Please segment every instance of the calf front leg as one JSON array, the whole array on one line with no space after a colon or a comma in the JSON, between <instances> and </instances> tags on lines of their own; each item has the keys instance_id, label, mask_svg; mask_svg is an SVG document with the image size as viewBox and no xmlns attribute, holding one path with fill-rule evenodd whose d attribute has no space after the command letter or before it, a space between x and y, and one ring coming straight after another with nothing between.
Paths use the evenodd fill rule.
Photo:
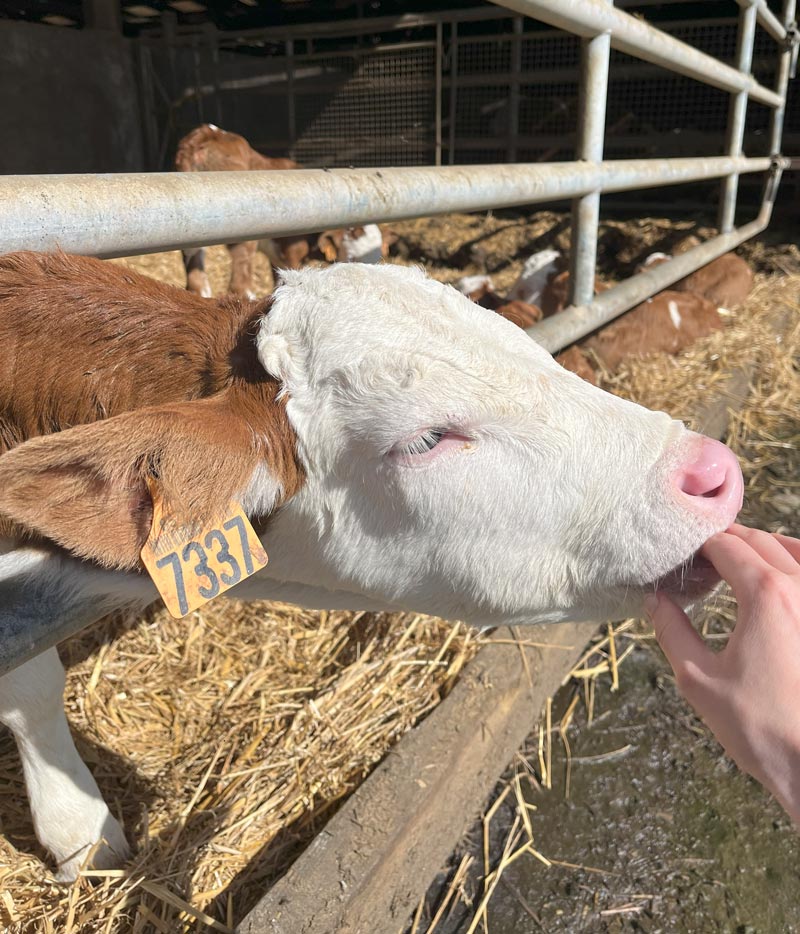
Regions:
<instances>
[{"instance_id":1,"label":"calf front leg","mask_svg":"<svg viewBox=\"0 0 800 934\"><path fill-rule=\"evenodd\" d=\"M204 249L199 247L194 249L186 249L182 251L183 260L187 278L187 289L206 298L211 298L213 294L211 288L209 280L204 268Z\"/></svg>"},{"instance_id":2,"label":"calf front leg","mask_svg":"<svg viewBox=\"0 0 800 934\"><path fill-rule=\"evenodd\" d=\"M110 813L90 772L79 756L71 735L63 707L65 672L54 647L0 677L0 722L11 730L18 745L37 838L54 857L58 865L57 880L66 882L74 880L93 846L98 844L91 861L95 868L112 868L128 857L129 849L120 825Z\"/></svg>"},{"instance_id":3,"label":"calf front leg","mask_svg":"<svg viewBox=\"0 0 800 934\"><path fill-rule=\"evenodd\" d=\"M228 245L232 263L229 290L232 294L255 300L256 296L252 288L253 284L254 260L258 245L258 241L247 241L239 243Z\"/></svg>"}]
</instances>

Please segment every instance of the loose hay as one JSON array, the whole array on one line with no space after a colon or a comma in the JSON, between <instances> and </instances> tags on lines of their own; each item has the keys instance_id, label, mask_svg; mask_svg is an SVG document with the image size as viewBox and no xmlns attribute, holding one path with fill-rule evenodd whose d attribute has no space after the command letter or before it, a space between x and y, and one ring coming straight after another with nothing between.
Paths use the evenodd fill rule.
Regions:
<instances>
[{"instance_id":1,"label":"loose hay","mask_svg":"<svg viewBox=\"0 0 800 934\"><path fill-rule=\"evenodd\" d=\"M10 932L54 932L200 931L213 922L216 930L228 930L232 918L239 919L358 783L389 747L445 694L477 647L470 630L423 617L313 612L272 604L227 604L221 600L179 622L160 611L145 621L130 619L103 622L66 643L62 652L68 668L67 709L82 754L139 852L122 872L88 872L72 891L54 886L39 861L13 742L5 735L0 749L0 771L3 777L3 836L0 840L0 917Z\"/></svg>"},{"instance_id":2,"label":"loose hay","mask_svg":"<svg viewBox=\"0 0 800 934\"><path fill-rule=\"evenodd\" d=\"M218 602L180 622L159 611L143 619L105 619L61 647L68 668L67 709L80 751L138 853L124 870L87 874L70 890L52 884L33 834L16 749L7 733L0 737L0 922L10 934L230 931L389 747L447 692L480 643L469 629L422 617L312 612L279 605ZM778 344L769 329L777 305L797 310L800 275L760 277L753 297L726 328L677 358L662 356L632 363L606 384L612 391L688 418L695 402L724 384L726 370L757 355L753 394L734 420L731 442L744 460L749 515L755 524L797 532L800 325L795 321ZM541 211L533 216L454 215L394 225L401 237L400 263L425 261L434 276L448 282L465 273L492 271L499 289L510 287L530 249L569 245L565 216ZM652 219L604 225L600 256L609 277L626 275L639 255L698 228ZM574 701L580 696L592 715L597 677L619 678L628 650L615 640L630 636L631 621L608 631L576 670ZM521 810L498 865L487 865L485 889L475 903L473 930L485 918L505 866L526 854L547 863L546 842L535 841L535 814ZM185 281L179 252L121 260L142 272L182 287ZM797 250L773 250L756 243L749 247L761 270L800 271ZM456 901L468 901L466 857L456 871L448 898L427 928L431 933ZM207 268L215 293L224 292L231 263L223 246L207 251ZM521 761L507 792L524 808L520 782L542 779L534 762ZM541 764L549 762L552 738L568 737L571 716L542 730ZM256 259L256 291L267 295L273 282L265 256ZM413 930L425 930L419 910Z\"/></svg>"}]
</instances>

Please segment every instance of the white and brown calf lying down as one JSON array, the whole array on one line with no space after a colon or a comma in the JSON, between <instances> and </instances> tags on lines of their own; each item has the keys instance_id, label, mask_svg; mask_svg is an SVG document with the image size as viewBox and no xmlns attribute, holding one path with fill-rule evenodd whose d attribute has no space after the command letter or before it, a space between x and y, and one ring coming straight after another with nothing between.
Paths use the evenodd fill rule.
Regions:
<instances>
[{"instance_id":1,"label":"white and brown calf lying down","mask_svg":"<svg viewBox=\"0 0 800 934\"><path fill-rule=\"evenodd\" d=\"M626 358L660 352L677 354L724 325L719 311L735 308L745 300L753 286L753 273L746 261L730 252L722 256L632 309L623 316L557 356L560 364L593 384L597 384L597 372L592 357L613 373ZM496 294L490 276L467 276L457 281L456 288L473 302L490 309L523 328L567 308L569 289L569 273L562 269L566 259L556 250L544 250L528 258L519 277L505 299ZM654 252L639 269L669 261L671 256ZM696 238L687 238L680 253L700 243ZM595 295L611 287L595 279Z\"/></svg>"},{"instance_id":2,"label":"white and brown calf lying down","mask_svg":"<svg viewBox=\"0 0 800 934\"><path fill-rule=\"evenodd\" d=\"M279 269L297 269L310 260L376 263L387 256L393 235L374 224L326 231L319 234L298 235L257 241L248 241L227 245L231 258L231 273L228 292L253 299L254 257L259 248L268 256L274 272ZM253 149L244 137L221 129L211 124L203 124L179 140L175 159L175 170L181 172L271 170L287 170L300 168L299 164L291 159L266 157ZM205 297L212 297L211 288L205 270L205 254L202 248L183 250L188 289Z\"/></svg>"},{"instance_id":3,"label":"white and brown calf lying down","mask_svg":"<svg viewBox=\"0 0 800 934\"><path fill-rule=\"evenodd\" d=\"M484 626L624 617L639 613L643 596L659 586L687 601L707 593L715 577L695 553L711 535L729 526L741 506L742 480L737 461L727 447L689 431L679 422L602 392L566 371L519 329L416 269L350 263L286 273L273 298L256 303L238 298L209 301L109 263L73 256L20 253L0 257L0 505L2 528L0 632L19 631L31 614L85 624L119 607L145 608L157 595L138 558L152 521L153 492L192 528L233 498L242 504L269 551L269 565L228 592L236 598L285 600L310 607L423 612ZM72 879L95 842L94 862L104 867L125 859L126 839L73 746L62 705L64 674L54 648L0 677L0 721L13 731L19 745L37 836L55 858L61 879Z\"/></svg>"}]
</instances>

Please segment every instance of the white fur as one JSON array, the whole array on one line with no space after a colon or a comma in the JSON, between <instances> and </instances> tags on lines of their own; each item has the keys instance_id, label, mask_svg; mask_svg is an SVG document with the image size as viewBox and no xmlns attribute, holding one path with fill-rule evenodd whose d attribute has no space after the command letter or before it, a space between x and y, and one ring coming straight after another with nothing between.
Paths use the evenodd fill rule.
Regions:
<instances>
[{"instance_id":1,"label":"white fur","mask_svg":"<svg viewBox=\"0 0 800 934\"><path fill-rule=\"evenodd\" d=\"M673 300L668 301L668 309L671 320L676 330L680 329L682 321L681 315L676 302Z\"/></svg>"},{"instance_id":2,"label":"white fur","mask_svg":"<svg viewBox=\"0 0 800 934\"><path fill-rule=\"evenodd\" d=\"M646 257L641 266L645 268L657 262L671 260L672 256L663 252L653 252Z\"/></svg>"},{"instance_id":3,"label":"white fur","mask_svg":"<svg viewBox=\"0 0 800 934\"><path fill-rule=\"evenodd\" d=\"M230 592L233 597L282 599L314 607L415 610L482 625L618 617L634 614L654 581L687 559L713 533L728 525L732 517L689 508L670 481L670 472L691 455L700 441L678 422L598 390L563 368L518 328L418 270L385 265L344 264L286 273L257 335L258 356L265 369L279 379L306 479L301 491L272 516L266 541L271 561L263 571ZM39 839L60 861L63 878L73 877L89 846L106 837L97 857L102 864L125 852L124 837L75 751L61 706L63 675L54 650L0 678L0 720L12 729L19 743ZM144 607L156 594L145 576L104 571L54 550L19 549L0 555L0 620L6 632L28 632L30 619L47 620L52 629L85 624L123 604ZM242 497L250 514L270 513L281 489L266 463L257 468ZM431 428L451 432L443 453L416 461L396 452L425 449L415 438Z\"/></svg>"},{"instance_id":4,"label":"white fur","mask_svg":"<svg viewBox=\"0 0 800 934\"><path fill-rule=\"evenodd\" d=\"M519 300L530 304L537 305L541 304L541 296L550 278L557 273L561 254L556 250L545 250L531 255L526 261L517 280L507 295L507 301Z\"/></svg>"},{"instance_id":5,"label":"white fur","mask_svg":"<svg viewBox=\"0 0 800 934\"><path fill-rule=\"evenodd\" d=\"M379 263L382 258L383 237L379 226L375 224L369 224L364 226L362 235L358 237L353 236L353 228L346 229L343 234L340 260L346 262Z\"/></svg>"},{"instance_id":6,"label":"white fur","mask_svg":"<svg viewBox=\"0 0 800 934\"><path fill-rule=\"evenodd\" d=\"M462 277L454 283L454 287L463 295L469 298L474 294L485 288L494 292L494 284L492 278L487 275L472 275Z\"/></svg>"}]
</instances>

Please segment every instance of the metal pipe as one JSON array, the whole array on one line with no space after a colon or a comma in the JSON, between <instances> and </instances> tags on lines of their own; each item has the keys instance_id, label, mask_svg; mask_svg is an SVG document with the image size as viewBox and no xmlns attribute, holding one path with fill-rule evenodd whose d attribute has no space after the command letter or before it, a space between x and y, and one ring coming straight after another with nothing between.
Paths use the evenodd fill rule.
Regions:
<instances>
[{"instance_id":1,"label":"metal pipe","mask_svg":"<svg viewBox=\"0 0 800 934\"><path fill-rule=\"evenodd\" d=\"M434 161L436 166L442 166L442 97L443 75L443 26L441 22L437 22L436 26L435 71L435 116Z\"/></svg>"},{"instance_id":2,"label":"metal pipe","mask_svg":"<svg viewBox=\"0 0 800 934\"><path fill-rule=\"evenodd\" d=\"M783 99L774 92L762 86L751 76L746 76L726 64L659 30L642 20L609 6L604 0L583 0L579 3L569 3L564 0L492 0L497 4L513 11L536 18L556 27L587 38L610 32L612 47L622 52L729 92L746 91L751 98L772 107L780 107Z\"/></svg>"},{"instance_id":3,"label":"metal pipe","mask_svg":"<svg viewBox=\"0 0 800 934\"><path fill-rule=\"evenodd\" d=\"M335 227L396 220L459 211L474 211L570 199L598 190L612 192L718 178L728 174L767 171L775 164L774 158L701 158L609 161L598 164L574 163L363 169L89 175L0 176L0 253L22 249L48 251L56 249L98 256L117 256L310 232Z\"/></svg>"},{"instance_id":4,"label":"metal pipe","mask_svg":"<svg viewBox=\"0 0 800 934\"><path fill-rule=\"evenodd\" d=\"M751 72L757 13L757 7L753 3L741 6L737 37L736 66L740 72L747 75ZM726 151L728 156L741 156L744 136L748 96L744 90L732 95L729 107ZM728 233L733 229L735 216L739 176L732 173L723 180L721 191L718 220L718 227L721 233Z\"/></svg>"},{"instance_id":5,"label":"metal pipe","mask_svg":"<svg viewBox=\"0 0 800 934\"><path fill-rule=\"evenodd\" d=\"M515 17L513 21L513 35L511 39L511 56L510 67L511 75L509 85L508 153L508 161L512 163L517 161L518 155L519 116L520 102L520 77L522 61L522 43L524 24L524 17Z\"/></svg>"},{"instance_id":6,"label":"metal pipe","mask_svg":"<svg viewBox=\"0 0 800 934\"><path fill-rule=\"evenodd\" d=\"M451 25L450 60L449 105L448 163L452 167L455 163L456 149L455 147L457 111L456 113L457 93L459 40L458 35L458 24L454 19Z\"/></svg>"},{"instance_id":7,"label":"metal pipe","mask_svg":"<svg viewBox=\"0 0 800 934\"><path fill-rule=\"evenodd\" d=\"M287 124L289 144L288 151L292 152L297 142L296 115L295 82L295 73L294 40L288 39L285 44L286 69L287 77Z\"/></svg>"},{"instance_id":8,"label":"metal pipe","mask_svg":"<svg viewBox=\"0 0 800 934\"><path fill-rule=\"evenodd\" d=\"M720 235L666 263L651 267L598 296L589 304L569 308L527 329L527 333L548 351L555 353L610 322L634 306L761 232L768 224L770 211L762 209L758 219L730 233Z\"/></svg>"},{"instance_id":9,"label":"metal pipe","mask_svg":"<svg viewBox=\"0 0 800 934\"><path fill-rule=\"evenodd\" d=\"M780 42L785 40L787 35L787 31L776 16L772 13L767 4L766 0L736 0L741 6L752 5L756 8L758 22L771 37ZM788 22L784 18L784 23Z\"/></svg>"},{"instance_id":10,"label":"metal pipe","mask_svg":"<svg viewBox=\"0 0 800 934\"><path fill-rule=\"evenodd\" d=\"M776 92L780 95L784 102L780 107L773 110L771 117L770 132L770 155L780 154L785 112L785 104L794 55L792 46L787 44L780 57L776 85ZM788 32L789 28L793 26L796 14L796 0L784 0L782 12L782 18Z\"/></svg>"},{"instance_id":11,"label":"metal pipe","mask_svg":"<svg viewBox=\"0 0 800 934\"><path fill-rule=\"evenodd\" d=\"M578 141L575 154L578 160L596 164L602 161L603 153L610 52L610 36L607 32L589 39L582 40L579 92ZM591 302L593 297L600 207L600 189L573 200L572 211L570 264L570 304L579 305Z\"/></svg>"}]
</instances>

